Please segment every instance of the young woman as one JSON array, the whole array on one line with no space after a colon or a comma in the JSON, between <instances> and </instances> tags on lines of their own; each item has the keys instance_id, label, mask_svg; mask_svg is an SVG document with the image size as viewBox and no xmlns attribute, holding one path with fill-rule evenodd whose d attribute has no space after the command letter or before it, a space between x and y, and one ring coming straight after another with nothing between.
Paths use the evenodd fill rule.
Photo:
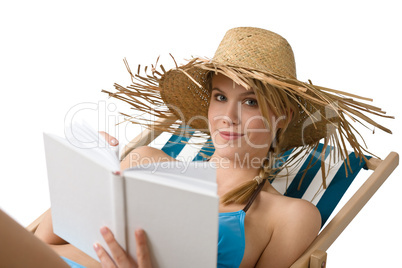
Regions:
<instances>
[{"instance_id":1,"label":"young woman","mask_svg":"<svg viewBox=\"0 0 402 268\"><path fill-rule=\"evenodd\" d=\"M289 267L305 250L316 236L321 226L320 214L315 206L305 201L282 196L268 182L293 161L292 157L280 166L281 154L290 148L301 147L300 153L308 153L315 149L320 140L345 148L345 140L363 158L362 149L345 115L362 119L384 130L389 131L360 113L359 109L380 111L374 107L367 106L348 97L341 97L340 92L301 82L296 79L295 64L292 49L284 38L269 31L256 28L243 27L228 30L212 60L196 58L187 64L168 71L152 69L152 75L143 76L132 74L134 84L127 89L116 84L116 93L107 92L112 96L132 104L138 110L165 118L174 117L200 133L211 137L214 151L208 160L216 163L218 194L221 198L219 221L218 267ZM110 257L99 244L93 245L104 267L151 267L144 231L139 230L136 235L138 245L137 262L124 252L114 239L109 229L103 227L101 231L111 251ZM89 257L78 255L76 250L53 235L50 214L39 227L36 235L46 243L54 245L60 255L67 257L87 266L94 264L87 262ZM145 146L133 150L121 163L121 168L125 169L136 164L132 156L138 156L150 162L175 161L172 157L159 150ZM174 133L182 130L160 122L156 127ZM133 118L134 123L147 124L139 121ZM154 108L162 103L163 107Z\"/></svg>"},{"instance_id":2,"label":"young woman","mask_svg":"<svg viewBox=\"0 0 402 268\"><path fill-rule=\"evenodd\" d=\"M277 192L270 184L256 181L260 175L260 168L267 159L273 138L273 132L268 130L265 125L266 120L262 115L254 92L236 84L224 75L219 74L212 77L211 97L208 112L209 127L215 150L209 160L217 164L217 173L218 195L223 197L239 186L253 182L259 183L263 187L254 200L245 203L241 202L234 202L220 203L220 235L218 255L218 267L289 267L304 251L316 236L321 226L321 217L316 207L307 201L285 197ZM159 150L148 147L141 147L131 153L135 154L140 153L141 157L152 159L153 162L159 159L169 159L168 155ZM129 155L122 163L122 168L131 167ZM223 235L239 237L236 239L228 239ZM225 229L225 224L230 226L230 230ZM249 207L245 209L247 203Z\"/></svg>"}]
</instances>

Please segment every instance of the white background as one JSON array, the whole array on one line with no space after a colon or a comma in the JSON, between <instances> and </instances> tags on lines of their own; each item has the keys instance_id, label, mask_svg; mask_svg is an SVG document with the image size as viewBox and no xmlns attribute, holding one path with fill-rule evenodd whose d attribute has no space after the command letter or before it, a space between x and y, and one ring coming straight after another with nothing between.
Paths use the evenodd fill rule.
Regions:
<instances>
[{"instance_id":1,"label":"white background","mask_svg":"<svg viewBox=\"0 0 402 268\"><path fill-rule=\"evenodd\" d=\"M226 30L238 26L253 26L271 30L284 36L292 46L295 54L299 80L311 79L315 84L348 91L375 99L373 104L385 109L396 120L378 120L393 130L393 135L384 134L378 128L373 136L370 130L362 130L371 151L384 158L391 149L401 153L400 105L402 50L400 5L395 1L294 1L140 1L25 1L3 1L0 5L0 88L1 144L0 207L24 226L28 224L49 207L49 203L42 133L46 131L62 135L65 119L84 117L97 127L118 135L122 144L139 133L139 129L122 126L119 130L111 127L116 120L112 116L113 107L100 89L113 90L113 82L129 85L130 79L122 60L125 56L135 71L137 63L150 64L161 54L161 62L168 66L173 65L168 53L172 53L179 62L191 56L212 56ZM402 239L400 209L402 184L398 168L328 251L328 267L389 267L399 265ZM121 112L131 112L120 102L113 101Z\"/></svg>"}]
</instances>

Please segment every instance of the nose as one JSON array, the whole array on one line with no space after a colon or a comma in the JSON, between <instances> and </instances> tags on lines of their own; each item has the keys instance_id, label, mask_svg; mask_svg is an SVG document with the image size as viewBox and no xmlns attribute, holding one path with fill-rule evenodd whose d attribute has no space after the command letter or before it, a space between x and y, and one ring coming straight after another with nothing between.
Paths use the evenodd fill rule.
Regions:
<instances>
[{"instance_id":1,"label":"nose","mask_svg":"<svg viewBox=\"0 0 402 268\"><path fill-rule=\"evenodd\" d=\"M230 125L239 125L241 122L241 103L239 102L228 102L225 108L223 115L223 121Z\"/></svg>"}]
</instances>

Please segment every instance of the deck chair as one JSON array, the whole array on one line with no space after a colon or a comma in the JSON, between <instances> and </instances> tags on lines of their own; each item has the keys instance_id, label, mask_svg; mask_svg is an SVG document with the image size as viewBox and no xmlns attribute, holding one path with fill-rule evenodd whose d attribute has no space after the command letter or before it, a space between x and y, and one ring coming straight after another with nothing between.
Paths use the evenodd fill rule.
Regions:
<instances>
[{"instance_id":1,"label":"deck chair","mask_svg":"<svg viewBox=\"0 0 402 268\"><path fill-rule=\"evenodd\" d=\"M291 267L296 268L318 268L325 267L327 256L326 251L378 189L399 163L399 155L393 151L383 160L372 158L366 163L352 153L348 154L350 161L346 167L343 161L335 162L335 158L331 157L329 145L324 151L324 145L320 144L317 152L324 152L325 166L333 166L327 169L327 186L325 190L322 186L322 177L321 162L322 154L311 153L305 156L297 167L287 175L287 179L276 179L271 183L278 191L287 196L306 199L316 205L321 213L323 228L317 237L305 252ZM120 157L124 158L130 151L139 146L148 145L162 150L167 154L179 160L203 161L207 156L212 155L213 151L199 145L192 144L191 138L169 134L156 130L145 130L125 146ZM333 218L330 222L325 224L344 194L361 169L368 169L374 171L353 196ZM42 219L43 214L26 228L33 233ZM290 150L284 154L285 158L292 156L297 150ZM305 172L307 165L311 165L307 173Z\"/></svg>"}]
</instances>

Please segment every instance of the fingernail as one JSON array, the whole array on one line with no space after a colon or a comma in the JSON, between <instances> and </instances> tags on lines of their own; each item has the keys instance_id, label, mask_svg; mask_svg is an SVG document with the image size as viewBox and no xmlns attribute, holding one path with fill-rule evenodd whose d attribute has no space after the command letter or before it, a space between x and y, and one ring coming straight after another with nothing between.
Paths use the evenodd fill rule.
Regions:
<instances>
[{"instance_id":1,"label":"fingernail","mask_svg":"<svg viewBox=\"0 0 402 268\"><path fill-rule=\"evenodd\" d=\"M117 145L118 144L118 140L116 139L112 139L111 141L112 145Z\"/></svg>"},{"instance_id":2,"label":"fingernail","mask_svg":"<svg viewBox=\"0 0 402 268\"><path fill-rule=\"evenodd\" d=\"M98 243L94 243L93 246L94 250L97 251L100 249L100 245Z\"/></svg>"},{"instance_id":3,"label":"fingernail","mask_svg":"<svg viewBox=\"0 0 402 268\"><path fill-rule=\"evenodd\" d=\"M136 237L142 238L144 235L144 231L142 229L138 229L134 231L136 232L134 233L138 236Z\"/></svg>"},{"instance_id":4,"label":"fingernail","mask_svg":"<svg viewBox=\"0 0 402 268\"><path fill-rule=\"evenodd\" d=\"M108 232L109 231L107 227L102 227L101 226L100 231L102 235L106 235Z\"/></svg>"}]
</instances>

